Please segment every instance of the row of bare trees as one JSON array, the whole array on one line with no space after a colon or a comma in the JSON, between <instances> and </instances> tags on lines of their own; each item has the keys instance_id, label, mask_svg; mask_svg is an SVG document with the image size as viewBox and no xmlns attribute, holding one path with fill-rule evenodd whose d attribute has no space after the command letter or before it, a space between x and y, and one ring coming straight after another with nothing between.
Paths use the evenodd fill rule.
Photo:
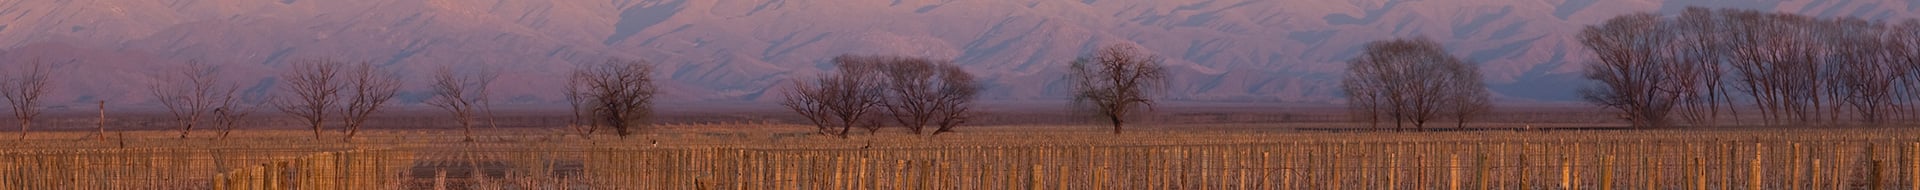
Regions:
<instances>
[{"instance_id":1,"label":"row of bare trees","mask_svg":"<svg viewBox=\"0 0 1920 190\"><path fill-rule=\"evenodd\" d=\"M267 102L280 111L301 120L319 139L331 120L342 121L343 140L349 140L396 95L401 86L400 77L393 72L367 62L350 63L326 59L306 59L292 62L281 78L281 99L251 101ZM575 71L568 86L567 98L574 104L577 125L614 128L620 136L630 135L647 124L652 115L652 98L657 89L651 81L652 64L647 62L612 59L604 63L584 66ZM207 122L220 129L222 139L256 106L248 106L237 93L239 84L222 82L218 66L189 62L172 73L159 76L160 82L154 83L152 94L172 115L182 138L186 138L195 127ZM472 130L481 114L491 115L489 89L500 73L496 68L481 66L476 69L460 69L447 65L434 70L429 88L432 96L425 103L447 111L462 128L467 141L473 140Z\"/></svg>"},{"instance_id":2,"label":"row of bare trees","mask_svg":"<svg viewBox=\"0 0 1920 190\"><path fill-rule=\"evenodd\" d=\"M248 100L238 93L241 85L222 78L221 67L200 62L192 61L156 76L157 82L151 84L151 94L171 115L181 138L188 138L192 130L205 123L220 130L219 138L224 138L243 121L247 119L252 110L261 106L247 102L269 103L283 113L299 118L313 131L316 139L320 139L328 121L337 116L344 123L342 140L349 140L390 100L396 96L401 83L398 75L367 62L350 63L326 59L307 59L291 62L291 68L280 78L286 82L280 88L286 95L276 100Z\"/></svg>"},{"instance_id":3,"label":"row of bare trees","mask_svg":"<svg viewBox=\"0 0 1920 190\"><path fill-rule=\"evenodd\" d=\"M349 140L365 125L370 117L384 107L385 103L395 97L401 84L398 75L367 62L350 63L326 59L307 59L291 62L291 68L280 77L286 82L280 89L287 95L278 100L248 100L238 93L241 84L223 80L220 66L191 61L165 74L158 75L150 90L157 102L170 113L181 138L188 138L192 130L204 123L220 130L219 138L224 138L247 118L254 108L262 107L248 102L270 103L281 112L301 119L313 131L316 139L320 139L327 122L337 115L344 124L342 140Z\"/></svg>"},{"instance_id":4,"label":"row of bare trees","mask_svg":"<svg viewBox=\"0 0 1920 190\"><path fill-rule=\"evenodd\" d=\"M1750 10L1719 10L1691 7L1672 17L1649 13L1627 14L1584 29L1578 36L1580 42L1594 52L1598 60L1587 66L1586 77L1600 83L1580 91L1587 101L1622 112L1622 117L1639 127L1668 126L1669 117L1675 116L1693 126L1713 126L1722 118L1737 115L1739 110L1757 110L1767 125L1854 122L1877 125L1897 116L1920 117L1919 112L1903 105L1920 100L1920 21L1908 20L1896 24L1853 18L1824 19L1786 13L1769 13Z\"/></svg>"},{"instance_id":5,"label":"row of bare trees","mask_svg":"<svg viewBox=\"0 0 1920 190\"><path fill-rule=\"evenodd\" d=\"M916 57L843 55L833 58L835 70L810 81L796 80L792 88L784 95L782 105L802 116L815 125L820 133L846 138L853 128L863 128L872 133L887 125L886 118L915 134L921 134L933 126L930 136L952 131L973 117L972 105L982 88L970 73L949 61L939 61ZM1073 94L1072 109L1096 116L1112 126L1114 133L1120 133L1129 119L1140 112L1150 111L1155 100L1153 95L1166 89L1167 72L1161 64L1163 59L1127 44L1110 45L1069 62L1068 80Z\"/></svg>"},{"instance_id":6,"label":"row of bare trees","mask_svg":"<svg viewBox=\"0 0 1920 190\"><path fill-rule=\"evenodd\" d=\"M1465 122L1489 111L1491 107L1488 93L1481 79L1478 67L1449 54L1437 43L1423 37L1410 39L1398 39L1372 42L1365 45L1361 56L1348 61L1348 70L1341 83L1348 101L1351 116L1357 120L1369 122L1371 127L1377 128L1382 120L1393 121L1395 130L1402 130L1404 123L1411 123L1414 129L1426 130L1424 123L1441 119L1451 119L1456 121L1456 128L1464 128Z\"/></svg>"},{"instance_id":7,"label":"row of bare trees","mask_svg":"<svg viewBox=\"0 0 1920 190\"><path fill-rule=\"evenodd\" d=\"M954 128L969 121L972 116L972 104L981 88L972 75L951 62L916 57L865 55L841 55L832 60L835 66L834 72L820 76L811 82L796 80L794 86L783 97L782 105L799 114L815 125L821 134L828 134L846 138L852 129L858 127L874 132L887 125L882 116L915 134L924 134L932 127L930 135L952 132Z\"/></svg>"},{"instance_id":8,"label":"row of bare trees","mask_svg":"<svg viewBox=\"0 0 1920 190\"><path fill-rule=\"evenodd\" d=\"M292 68L281 77L286 83L280 87L292 96L272 103L282 112L303 119L314 132L316 139L320 139L330 114L338 114L344 124L342 141L350 140L367 123L368 119L394 97L401 85L399 76L369 62L350 63L326 59L309 59L292 62Z\"/></svg>"}]
</instances>

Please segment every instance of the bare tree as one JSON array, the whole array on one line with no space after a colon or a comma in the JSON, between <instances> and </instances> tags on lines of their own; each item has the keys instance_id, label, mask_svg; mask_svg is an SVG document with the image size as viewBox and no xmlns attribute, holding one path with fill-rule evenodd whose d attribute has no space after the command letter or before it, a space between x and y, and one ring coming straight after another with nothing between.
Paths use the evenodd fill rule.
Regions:
<instances>
[{"instance_id":1,"label":"bare tree","mask_svg":"<svg viewBox=\"0 0 1920 190\"><path fill-rule=\"evenodd\" d=\"M1723 100L1729 112L1737 110L1732 107L1732 97L1728 95L1724 80L1727 54L1725 31L1723 21L1710 9L1699 7L1687 7L1674 22L1672 27L1674 38L1669 45L1675 53L1677 64L1684 64L1680 68L1693 73L1682 73L1686 76L1679 80L1682 87L1700 87L1682 89L1681 108L1681 117L1696 126L1716 126Z\"/></svg>"},{"instance_id":2,"label":"bare tree","mask_svg":"<svg viewBox=\"0 0 1920 190\"><path fill-rule=\"evenodd\" d=\"M275 102L276 106L280 111L303 119L313 131L315 139L321 138L321 131L325 125L329 112L335 108L341 92L345 87L337 78L341 68L344 63L326 59L306 59L292 62L290 69L280 78L287 83L281 86L283 91L287 91L293 98L285 98Z\"/></svg>"},{"instance_id":3,"label":"bare tree","mask_svg":"<svg viewBox=\"0 0 1920 190\"><path fill-rule=\"evenodd\" d=\"M832 59L836 66L835 72L820 76L812 84L796 81L794 87L784 95L785 100L782 104L813 122L821 134L832 134L845 139L853 127L875 128L878 122L871 122L870 115L880 107L885 99L884 84L876 69L881 59L877 57L843 55ZM834 128L840 128L835 133Z\"/></svg>"},{"instance_id":4,"label":"bare tree","mask_svg":"<svg viewBox=\"0 0 1920 190\"><path fill-rule=\"evenodd\" d=\"M1387 88L1385 78L1364 76L1384 76L1382 69L1371 65L1355 64L1376 54L1369 50L1368 53L1349 61L1346 74L1341 81L1342 93L1346 98L1349 118L1357 122L1364 121L1368 123L1370 129L1378 129L1381 118L1386 116L1385 112L1389 109L1387 102ZM1396 121L1396 131L1399 125Z\"/></svg>"},{"instance_id":5,"label":"bare tree","mask_svg":"<svg viewBox=\"0 0 1920 190\"><path fill-rule=\"evenodd\" d=\"M783 101L780 103L785 107L806 119L811 123L815 125L818 133L823 134L834 134L829 130L842 124L834 122L840 120L830 113L830 107L827 106L827 99L826 94L821 92L823 88L798 80L794 80L790 88L782 94Z\"/></svg>"},{"instance_id":6,"label":"bare tree","mask_svg":"<svg viewBox=\"0 0 1920 190\"><path fill-rule=\"evenodd\" d=\"M1640 13L1613 18L1598 26L1588 26L1578 35L1582 44L1594 51L1599 60L1588 65L1585 77L1599 82L1603 85L1581 89L1581 94L1587 101L1604 107L1613 108L1625 113L1627 119L1636 127L1653 127L1664 126L1667 117L1675 102L1682 94L1675 85L1674 76L1669 67L1677 65L1665 60L1664 54L1657 47L1668 40L1658 15L1646 13Z\"/></svg>"},{"instance_id":7,"label":"bare tree","mask_svg":"<svg viewBox=\"0 0 1920 190\"><path fill-rule=\"evenodd\" d=\"M20 139L24 140L27 136L26 132L40 112L41 97L47 92L51 71L45 63L35 60L22 65L24 69L15 73L15 77L0 82L0 96L5 98L9 102L15 118L21 122Z\"/></svg>"},{"instance_id":8,"label":"bare tree","mask_svg":"<svg viewBox=\"0 0 1920 190\"><path fill-rule=\"evenodd\" d=\"M934 122L938 127L931 135L936 135L947 132L953 132L954 128L962 124L969 122L974 115L972 111L974 101L977 97L982 88L973 75L951 62L942 62L942 64L937 64L935 69L939 74L940 87L935 89L938 95L932 99Z\"/></svg>"},{"instance_id":9,"label":"bare tree","mask_svg":"<svg viewBox=\"0 0 1920 190\"><path fill-rule=\"evenodd\" d=\"M433 75L434 80L431 87L434 97L425 102L430 105L441 108L452 114L465 131L465 141L472 141L472 132L474 117L480 104L481 98L485 97L485 86L489 86L493 78L498 78L498 72L488 67L482 67L477 72L466 74L457 73L451 66L441 66Z\"/></svg>"},{"instance_id":10,"label":"bare tree","mask_svg":"<svg viewBox=\"0 0 1920 190\"><path fill-rule=\"evenodd\" d=\"M401 85L400 76L367 62L360 62L354 66L348 75L349 82L352 92L348 98L345 106L341 111L346 115L343 141L350 141L355 134L361 129L372 115L378 112L381 107L396 95Z\"/></svg>"},{"instance_id":11,"label":"bare tree","mask_svg":"<svg viewBox=\"0 0 1920 190\"><path fill-rule=\"evenodd\" d=\"M1446 83L1441 95L1447 98L1442 109L1455 120L1457 129L1464 129L1464 124L1487 114L1492 111L1492 103L1489 93L1482 80L1480 69L1476 64L1460 62L1454 62L1445 66L1444 77Z\"/></svg>"},{"instance_id":12,"label":"bare tree","mask_svg":"<svg viewBox=\"0 0 1920 190\"><path fill-rule=\"evenodd\" d=\"M1890 53L1899 47L1890 45L1889 41L1883 39L1887 30L1884 25L1854 18L1843 18L1834 21L1830 27L1824 27L1823 40L1832 44L1828 47L1834 55L1824 56L1836 64L1827 64L1829 88L1833 99L1838 100L1833 105L1847 107L1863 122L1871 124L1879 124L1885 119L1889 106L1893 103L1894 83L1902 78L1905 72L1903 67L1898 67Z\"/></svg>"},{"instance_id":13,"label":"bare tree","mask_svg":"<svg viewBox=\"0 0 1920 190\"><path fill-rule=\"evenodd\" d=\"M575 130L584 138L590 139L592 134L598 129L597 124L591 117L594 108L593 103L594 99L588 97L583 88L586 84L587 78L575 75L569 77L568 83L565 87L566 97L570 107L570 111L572 115L569 127Z\"/></svg>"},{"instance_id":14,"label":"bare tree","mask_svg":"<svg viewBox=\"0 0 1920 190\"><path fill-rule=\"evenodd\" d=\"M1361 56L1349 61L1348 73L1342 81L1350 104L1350 110L1363 115L1355 117L1377 122L1381 116L1394 120L1396 130L1403 129L1403 123L1412 123L1415 129L1424 130L1425 122L1444 117L1453 117L1457 122L1456 127L1463 128L1465 122L1490 110L1490 105L1485 88L1480 79L1478 68L1447 53L1439 44L1425 38L1415 38L1372 42L1366 45Z\"/></svg>"},{"instance_id":15,"label":"bare tree","mask_svg":"<svg viewBox=\"0 0 1920 190\"><path fill-rule=\"evenodd\" d=\"M1914 110L1913 103L1920 102L1920 19L1907 19L1889 28L1892 34L1887 44L1889 48L1889 57L1902 72L1901 80L1896 81L1898 102L1892 105L1894 111L1903 112L1905 116L1914 117L1920 110Z\"/></svg>"},{"instance_id":16,"label":"bare tree","mask_svg":"<svg viewBox=\"0 0 1920 190\"><path fill-rule=\"evenodd\" d=\"M227 88L225 92L221 95L222 99L218 100L215 108L212 113L212 122L213 126L221 130L218 139L224 139L228 137L233 130L239 126L241 121L246 121L255 109L261 106L258 104L250 104L238 94L238 88ZM256 101L259 102L272 102L270 101Z\"/></svg>"},{"instance_id":17,"label":"bare tree","mask_svg":"<svg viewBox=\"0 0 1920 190\"><path fill-rule=\"evenodd\" d=\"M921 134L929 124L936 126L933 133L951 132L952 128L967 121L970 104L980 88L971 75L949 61L936 61L923 58L890 56L876 56L871 58L882 61L877 67L884 78L884 99L881 104L895 121L915 134Z\"/></svg>"},{"instance_id":18,"label":"bare tree","mask_svg":"<svg viewBox=\"0 0 1920 190\"><path fill-rule=\"evenodd\" d=\"M1078 110L1091 112L1100 117L1105 118L1113 128L1116 134L1120 133L1127 118L1140 109L1151 109L1154 101L1151 94L1164 89L1166 85L1167 74L1161 63L1163 59L1142 50L1135 46L1122 44L1117 44L1105 47L1091 54L1072 61L1069 66L1069 76L1074 89L1073 107Z\"/></svg>"},{"instance_id":19,"label":"bare tree","mask_svg":"<svg viewBox=\"0 0 1920 190\"><path fill-rule=\"evenodd\" d=\"M609 59L606 63L584 66L574 71L571 96L577 96L585 106L590 123L613 128L617 134L623 138L649 125L653 115L653 96L658 91L652 79L653 64L642 60Z\"/></svg>"},{"instance_id":20,"label":"bare tree","mask_svg":"<svg viewBox=\"0 0 1920 190\"><path fill-rule=\"evenodd\" d=\"M196 61L190 61L176 70L158 77L158 81L151 85L152 94L159 103L170 112L182 139L187 138L192 130L225 99L235 87L220 84L220 67Z\"/></svg>"}]
</instances>

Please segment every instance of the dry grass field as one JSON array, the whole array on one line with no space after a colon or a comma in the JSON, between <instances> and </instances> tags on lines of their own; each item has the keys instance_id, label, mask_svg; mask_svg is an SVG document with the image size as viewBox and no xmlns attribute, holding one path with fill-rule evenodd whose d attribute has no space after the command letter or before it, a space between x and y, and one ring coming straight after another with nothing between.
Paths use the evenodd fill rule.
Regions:
<instances>
[{"instance_id":1,"label":"dry grass field","mask_svg":"<svg viewBox=\"0 0 1920 190\"><path fill-rule=\"evenodd\" d=\"M179 140L171 131L111 132L103 142L82 131L33 133L27 141L7 140L0 162L1 189L723 189L1610 189L1912 189L1920 179L1920 130L1901 127L1813 129L1708 129L1404 132L1293 130L1297 128L1354 127L1335 123L1244 123L1240 124L1161 124L1116 134L1096 125L1002 125L964 128L961 132L929 138L888 130L842 139L814 134L808 126L759 124L664 125L639 136L621 138L604 134L586 138L565 129L505 128L484 130L476 142L462 142L457 130L373 130L349 143L337 139L313 140L310 131L268 129L235 131L235 136L216 141L210 132ZM1493 126L1535 124L1487 124Z\"/></svg>"}]
</instances>

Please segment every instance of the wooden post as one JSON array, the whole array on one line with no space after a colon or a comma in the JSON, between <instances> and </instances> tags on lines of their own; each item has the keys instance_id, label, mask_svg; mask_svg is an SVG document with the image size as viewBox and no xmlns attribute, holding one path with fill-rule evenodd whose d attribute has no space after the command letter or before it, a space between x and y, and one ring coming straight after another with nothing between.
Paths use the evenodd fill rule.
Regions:
<instances>
[{"instance_id":1,"label":"wooden post","mask_svg":"<svg viewBox=\"0 0 1920 190\"><path fill-rule=\"evenodd\" d=\"M1562 189L1573 189L1572 178L1572 168L1570 159L1564 154L1561 159L1562 171Z\"/></svg>"},{"instance_id":2,"label":"wooden post","mask_svg":"<svg viewBox=\"0 0 1920 190\"><path fill-rule=\"evenodd\" d=\"M1236 183L1237 189L1248 189L1249 179L1248 181L1249 171L1245 167L1249 166L1251 162L1246 159L1250 159L1251 152L1240 148L1239 150L1229 151L1237 157L1232 159L1236 161L1234 173L1237 174Z\"/></svg>"},{"instance_id":3,"label":"wooden post","mask_svg":"<svg viewBox=\"0 0 1920 190\"><path fill-rule=\"evenodd\" d=\"M1449 190L1459 190L1460 183L1460 179L1461 175L1459 169L1459 160L1457 154L1451 154L1450 156L1448 168L1449 170Z\"/></svg>"},{"instance_id":4,"label":"wooden post","mask_svg":"<svg viewBox=\"0 0 1920 190\"><path fill-rule=\"evenodd\" d=\"M1869 176L1870 184L1868 189L1883 189L1882 174L1882 162L1874 158L1869 158L1870 162L1870 172Z\"/></svg>"},{"instance_id":5,"label":"wooden post","mask_svg":"<svg viewBox=\"0 0 1920 190\"><path fill-rule=\"evenodd\" d=\"M1262 156L1260 160L1261 165L1260 166L1261 176L1256 182L1261 184L1256 188L1265 189L1269 189L1273 187L1266 183L1270 178L1270 173L1275 169L1270 167L1270 158L1271 153L1263 151Z\"/></svg>"},{"instance_id":6,"label":"wooden post","mask_svg":"<svg viewBox=\"0 0 1920 190\"><path fill-rule=\"evenodd\" d=\"M1803 179L1801 166L1803 158L1801 156L1802 151L1799 143L1790 143L1791 147L1790 154L1791 157L1789 171L1790 169L1789 176L1791 178L1787 181L1792 190L1800 190L1802 187L1802 183Z\"/></svg>"},{"instance_id":7,"label":"wooden post","mask_svg":"<svg viewBox=\"0 0 1920 190\"><path fill-rule=\"evenodd\" d=\"M909 171L909 162L906 160L896 160L895 170L893 170L893 176L891 180L892 184L891 189L904 189L905 185L905 173Z\"/></svg>"},{"instance_id":8,"label":"wooden post","mask_svg":"<svg viewBox=\"0 0 1920 190\"><path fill-rule=\"evenodd\" d=\"M1763 150L1761 149L1763 148L1761 143L1755 143L1754 150L1754 156L1751 162L1751 178L1750 182L1749 189L1761 189L1763 177L1762 174L1763 170L1762 165Z\"/></svg>"},{"instance_id":9,"label":"wooden post","mask_svg":"<svg viewBox=\"0 0 1920 190\"><path fill-rule=\"evenodd\" d=\"M1606 190L1613 190L1614 164L1615 156L1609 155L1603 160L1602 169L1603 173L1601 177L1602 178L1601 189Z\"/></svg>"},{"instance_id":10,"label":"wooden post","mask_svg":"<svg viewBox=\"0 0 1920 190\"><path fill-rule=\"evenodd\" d=\"M1040 174L1044 167L1038 164L1029 163L1029 167L1027 169L1025 183L1025 189L1038 189L1045 186L1040 184L1041 182L1040 178L1041 174Z\"/></svg>"},{"instance_id":11,"label":"wooden post","mask_svg":"<svg viewBox=\"0 0 1920 190\"><path fill-rule=\"evenodd\" d=\"M1809 176L1813 177L1813 181L1810 183L1813 189L1820 189L1820 183L1822 182L1822 178L1820 174L1821 165L1823 160L1815 158L1817 159L1813 159L1812 167L1809 169L1811 170Z\"/></svg>"},{"instance_id":12,"label":"wooden post","mask_svg":"<svg viewBox=\"0 0 1920 190\"><path fill-rule=\"evenodd\" d=\"M1723 189L1730 189L1737 185L1738 185L1732 177L1739 175L1736 170L1732 168L1737 167L1737 147L1733 146L1733 142L1719 144L1723 150L1721 159L1719 160L1725 177L1718 183Z\"/></svg>"},{"instance_id":13,"label":"wooden post","mask_svg":"<svg viewBox=\"0 0 1920 190\"><path fill-rule=\"evenodd\" d=\"M1533 188L1529 186L1530 182L1528 172L1530 168L1529 163L1527 157L1530 154L1527 143L1522 143L1519 148L1520 150L1517 154L1519 158L1518 161L1519 167L1518 174L1520 184L1519 189L1530 189Z\"/></svg>"},{"instance_id":14,"label":"wooden post","mask_svg":"<svg viewBox=\"0 0 1920 190\"><path fill-rule=\"evenodd\" d=\"M1706 190L1706 181L1707 176L1706 167L1703 162L1702 158L1696 157L1693 160L1695 180L1696 190Z\"/></svg>"},{"instance_id":15,"label":"wooden post","mask_svg":"<svg viewBox=\"0 0 1920 190\"><path fill-rule=\"evenodd\" d=\"M105 133L104 128L106 122L105 111L104 113L105 101L103 100L98 101L99 109L99 118L97 126L98 132L98 141L105 142L107 133Z\"/></svg>"},{"instance_id":16,"label":"wooden post","mask_svg":"<svg viewBox=\"0 0 1920 190\"><path fill-rule=\"evenodd\" d=\"M957 187L957 185L953 185L950 181L950 173L952 173L951 164L943 161L936 161L938 167L940 172L936 173L937 177L935 184L940 186L934 189L946 189L949 187Z\"/></svg>"},{"instance_id":17,"label":"wooden post","mask_svg":"<svg viewBox=\"0 0 1920 190\"><path fill-rule=\"evenodd\" d=\"M1095 190L1104 190L1105 184L1106 175L1105 173L1107 169L1102 163L1099 167L1094 168L1092 180L1090 180L1094 183L1088 184Z\"/></svg>"},{"instance_id":18,"label":"wooden post","mask_svg":"<svg viewBox=\"0 0 1920 190\"><path fill-rule=\"evenodd\" d=\"M1643 177L1643 181L1644 189L1655 189L1656 179L1658 178L1658 174L1663 171L1656 171L1654 165L1651 160L1648 156L1643 155L1642 158Z\"/></svg>"},{"instance_id":19,"label":"wooden post","mask_svg":"<svg viewBox=\"0 0 1920 190\"><path fill-rule=\"evenodd\" d=\"M1296 163L1295 159L1297 159L1297 149L1290 148L1285 150L1288 154L1283 154L1282 163L1284 169L1282 173L1282 187L1286 187L1281 189L1288 189L1296 187L1292 182L1294 177ZM1296 143L1294 147L1299 147Z\"/></svg>"},{"instance_id":20,"label":"wooden post","mask_svg":"<svg viewBox=\"0 0 1920 190\"><path fill-rule=\"evenodd\" d=\"M1326 169L1327 173L1332 174L1326 179L1330 179L1328 184L1333 187L1329 189L1344 189L1343 186L1346 185L1342 180L1346 179L1341 176L1341 170L1344 166L1343 161L1339 156L1340 152L1334 149L1337 148L1344 148L1345 142L1341 142L1341 144L1337 146L1332 143L1327 143L1327 147L1324 154L1321 155L1325 157L1325 161L1330 162L1331 167Z\"/></svg>"},{"instance_id":21,"label":"wooden post","mask_svg":"<svg viewBox=\"0 0 1920 190\"><path fill-rule=\"evenodd\" d=\"M866 183L867 179L875 178L869 175L869 166L871 165L869 159L862 157L859 164L858 171L858 175L853 181L856 188L870 188L869 184Z\"/></svg>"},{"instance_id":22,"label":"wooden post","mask_svg":"<svg viewBox=\"0 0 1920 190\"><path fill-rule=\"evenodd\" d=\"M1387 174L1387 190L1397 190L1397 178L1401 166L1398 157L1398 152L1388 153L1389 163L1389 170Z\"/></svg>"},{"instance_id":23,"label":"wooden post","mask_svg":"<svg viewBox=\"0 0 1920 190\"><path fill-rule=\"evenodd\" d=\"M1477 149L1475 159L1475 174L1477 185L1479 190L1487 190L1489 187L1488 177L1491 170L1488 166L1488 161L1484 145L1482 147Z\"/></svg>"},{"instance_id":24,"label":"wooden post","mask_svg":"<svg viewBox=\"0 0 1920 190\"><path fill-rule=\"evenodd\" d=\"M831 172L833 177L827 180L826 187L836 189L848 189L851 187L844 187L842 182L845 178L844 175L847 168L843 163L846 157L838 156L834 156L827 159L829 162L829 170L826 172Z\"/></svg>"}]
</instances>

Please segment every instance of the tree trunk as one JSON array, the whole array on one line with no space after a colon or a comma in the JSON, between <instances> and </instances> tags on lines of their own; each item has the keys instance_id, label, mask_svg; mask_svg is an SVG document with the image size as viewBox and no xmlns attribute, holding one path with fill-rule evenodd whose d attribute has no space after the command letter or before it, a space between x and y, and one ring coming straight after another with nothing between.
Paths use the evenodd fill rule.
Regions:
<instances>
[{"instance_id":1,"label":"tree trunk","mask_svg":"<svg viewBox=\"0 0 1920 190\"><path fill-rule=\"evenodd\" d=\"M463 121L461 123L464 129L464 136L463 142L472 142L473 140L472 131L472 127L471 122Z\"/></svg>"},{"instance_id":2,"label":"tree trunk","mask_svg":"<svg viewBox=\"0 0 1920 190\"><path fill-rule=\"evenodd\" d=\"M850 121L846 123L843 123L842 130L837 134L840 138L845 139L849 137L848 134L850 133L850 129L852 128L854 124Z\"/></svg>"},{"instance_id":3,"label":"tree trunk","mask_svg":"<svg viewBox=\"0 0 1920 190\"><path fill-rule=\"evenodd\" d=\"M1389 114L1394 117L1395 129L1396 133L1404 130L1404 125L1401 117L1399 113L1395 113L1393 114Z\"/></svg>"},{"instance_id":4,"label":"tree trunk","mask_svg":"<svg viewBox=\"0 0 1920 190\"><path fill-rule=\"evenodd\" d=\"M347 127L349 128L345 133L345 135L343 135L342 142L351 142L352 137L357 133L357 131L358 127Z\"/></svg>"},{"instance_id":5,"label":"tree trunk","mask_svg":"<svg viewBox=\"0 0 1920 190\"><path fill-rule=\"evenodd\" d=\"M1114 134L1118 134L1122 133L1123 122L1120 116L1115 115L1111 115L1110 114L1109 119L1113 127L1113 130Z\"/></svg>"},{"instance_id":6,"label":"tree trunk","mask_svg":"<svg viewBox=\"0 0 1920 190\"><path fill-rule=\"evenodd\" d=\"M24 140L27 136L27 131L32 120L28 119L24 119L24 117L21 121L21 128L19 138L19 140Z\"/></svg>"},{"instance_id":7,"label":"tree trunk","mask_svg":"<svg viewBox=\"0 0 1920 190\"><path fill-rule=\"evenodd\" d=\"M321 129L324 123L325 122L313 122L312 131L313 129L315 141L316 140L320 140L322 138L321 135Z\"/></svg>"},{"instance_id":8,"label":"tree trunk","mask_svg":"<svg viewBox=\"0 0 1920 190\"><path fill-rule=\"evenodd\" d=\"M187 139L190 132L193 127L193 123L197 123L197 121L189 121L189 123L185 124L185 128L181 130L180 138L183 139Z\"/></svg>"}]
</instances>

